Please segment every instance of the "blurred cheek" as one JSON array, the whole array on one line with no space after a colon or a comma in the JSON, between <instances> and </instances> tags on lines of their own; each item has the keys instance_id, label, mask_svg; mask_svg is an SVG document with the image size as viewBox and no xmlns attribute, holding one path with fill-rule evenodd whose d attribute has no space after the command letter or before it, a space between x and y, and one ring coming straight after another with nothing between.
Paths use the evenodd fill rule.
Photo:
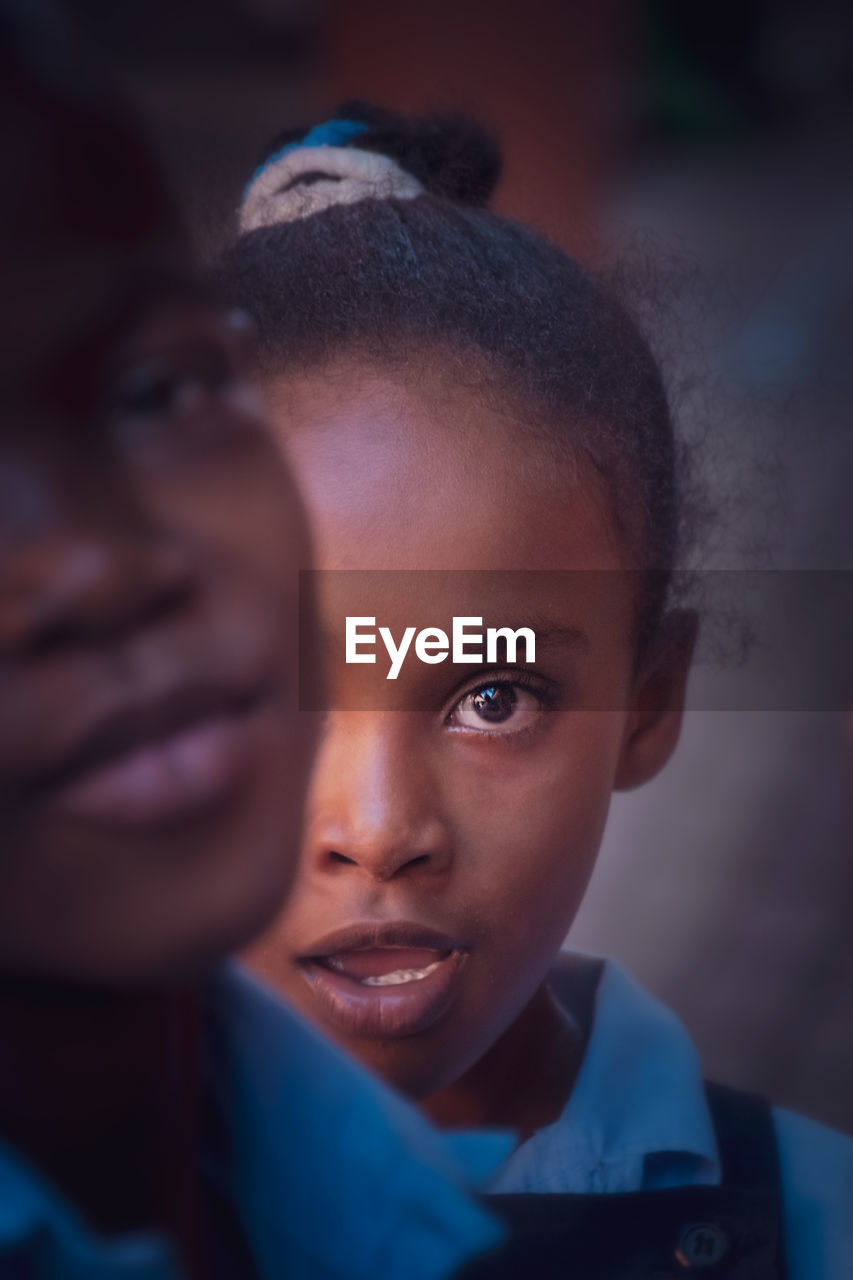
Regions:
<instances>
[{"instance_id":1,"label":"blurred cheek","mask_svg":"<svg viewBox=\"0 0 853 1280\"><path fill-rule=\"evenodd\" d=\"M229 563L239 559L252 578L263 576L271 584L285 582L288 575L311 565L307 524L299 496L281 459L264 430L255 426L248 443L233 455L195 467L185 476L176 471L154 477L155 482L148 485L148 496L153 510L167 524L191 531L197 539L224 554Z\"/></svg>"}]
</instances>

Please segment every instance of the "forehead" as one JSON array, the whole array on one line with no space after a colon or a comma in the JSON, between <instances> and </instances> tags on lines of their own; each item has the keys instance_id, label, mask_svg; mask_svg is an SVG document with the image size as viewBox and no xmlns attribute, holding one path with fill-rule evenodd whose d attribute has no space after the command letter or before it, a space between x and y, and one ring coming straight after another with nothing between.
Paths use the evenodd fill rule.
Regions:
<instances>
[{"instance_id":1,"label":"forehead","mask_svg":"<svg viewBox=\"0 0 853 1280\"><path fill-rule=\"evenodd\" d=\"M609 513L606 493L591 467L568 456L472 390L430 378L408 379L400 375L342 364L272 379L268 387L273 420L306 498L314 526L318 563L325 569L468 570L605 570L627 568L627 561Z\"/></svg>"},{"instance_id":2,"label":"forehead","mask_svg":"<svg viewBox=\"0 0 853 1280\"><path fill-rule=\"evenodd\" d=\"M178 223L149 151L119 105L78 94L66 83L52 83L4 57L0 58L0 150L4 172L4 194L0 206L0 269L5 286L0 296L0 354L7 391L37 373L39 363L107 317L125 295L142 288L155 275L177 271L184 256Z\"/></svg>"}]
</instances>

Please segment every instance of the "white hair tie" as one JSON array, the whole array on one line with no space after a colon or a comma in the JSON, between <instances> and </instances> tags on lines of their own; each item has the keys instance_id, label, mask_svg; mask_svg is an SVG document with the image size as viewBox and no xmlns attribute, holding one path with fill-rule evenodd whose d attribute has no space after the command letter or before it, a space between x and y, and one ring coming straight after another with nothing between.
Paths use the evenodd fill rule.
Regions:
<instances>
[{"instance_id":1,"label":"white hair tie","mask_svg":"<svg viewBox=\"0 0 853 1280\"><path fill-rule=\"evenodd\" d=\"M239 233L297 220L339 204L352 204L368 198L387 198L410 199L424 192L423 185L391 158L381 153L325 143L314 145L314 138L323 131L330 133L329 126L322 126L310 132L303 143L290 144L264 164L255 174L247 187L239 214Z\"/></svg>"}]
</instances>

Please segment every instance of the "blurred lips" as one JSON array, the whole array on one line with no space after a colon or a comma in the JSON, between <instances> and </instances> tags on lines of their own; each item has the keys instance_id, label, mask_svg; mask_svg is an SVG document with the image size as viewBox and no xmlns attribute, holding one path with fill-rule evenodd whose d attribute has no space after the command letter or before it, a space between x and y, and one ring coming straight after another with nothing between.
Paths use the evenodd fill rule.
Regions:
<instances>
[{"instance_id":1,"label":"blurred lips","mask_svg":"<svg viewBox=\"0 0 853 1280\"><path fill-rule=\"evenodd\" d=\"M330 1023L351 1035L384 1038L401 1037L423 1031L440 1019L454 1001L468 948L457 939L411 922L365 922L329 934L298 959L298 968Z\"/></svg>"},{"instance_id":2,"label":"blurred lips","mask_svg":"<svg viewBox=\"0 0 853 1280\"><path fill-rule=\"evenodd\" d=\"M264 713L275 693L269 684L238 692L221 687L185 685L113 712L49 762L18 781L16 792L29 804L66 818L109 827L141 827L194 816L221 805L250 776L262 746Z\"/></svg>"}]
</instances>

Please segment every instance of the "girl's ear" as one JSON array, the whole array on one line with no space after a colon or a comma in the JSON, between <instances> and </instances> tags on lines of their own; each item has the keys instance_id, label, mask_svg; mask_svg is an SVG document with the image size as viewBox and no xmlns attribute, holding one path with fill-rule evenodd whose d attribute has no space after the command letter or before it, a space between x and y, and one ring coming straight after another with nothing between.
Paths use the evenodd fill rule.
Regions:
<instances>
[{"instance_id":1,"label":"girl's ear","mask_svg":"<svg viewBox=\"0 0 853 1280\"><path fill-rule=\"evenodd\" d=\"M629 790L649 781L662 769L672 755L680 735L688 675L698 632L698 616L694 610L673 610L663 620L658 638L637 676L614 785L616 790Z\"/></svg>"}]
</instances>

